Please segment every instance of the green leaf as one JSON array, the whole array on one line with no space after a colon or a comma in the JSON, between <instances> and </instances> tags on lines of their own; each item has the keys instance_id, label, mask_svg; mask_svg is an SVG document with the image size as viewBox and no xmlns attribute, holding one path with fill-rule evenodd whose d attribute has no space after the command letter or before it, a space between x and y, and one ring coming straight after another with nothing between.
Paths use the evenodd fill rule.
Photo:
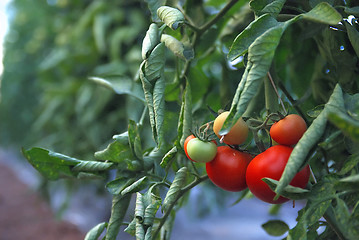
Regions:
<instances>
[{"instance_id":1,"label":"green leaf","mask_svg":"<svg viewBox=\"0 0 359 240\"><path fill-rule=\"evenodd\" d=\"M182 96L182 101L180 114L178 124L177 131L179 139L179 142L182 148L186 138L191 134L192 126L192 97L191 86L188 80L186 80L186 87Z\"/></svg>"},{"instance_id":2,"label":"green leaf","mask_svg":"<svg viewBox=\"0 0 359 240\"><path fill-rule=\"evenodd\" d=\"M131 194L128 194L123 196L119 195L114 195L112 201L111 216L108 225L105 240L111 240L116 239L117 236L119 232L120 226L121 226L127 210L131 199Z\"/></svg>"},{"instance_id":3,"label":"green leaf","mask_svg":"<svg viewBox=\"0 0 359 240\"><path fill-rule=\"evenodd\" d=\"M120 177L107 183L105 187L112 195L118 195L126 188L135 182L135 179L130 176L122 176Z\"/></svg>"},{"instance_id":4,"label":"green leaf","mask_svg":"<svg viewBox=\"0 0 359 240\"><path fill-rule=\"evenodd\" d=\"M127 227L123 230L133 236L135 236L136 230L136 221L138 220L134 217Z\"/></svg>"},{"instance_id":5,"label":"green leaf","mask_svg":"<svg viewBox=\"0 0 359 240\"><path fill-rule=\"evenodd\" d=\"M291 199L296 200L304 199L308 197L310 193L310 191L306 189L301 188L288 185L283 190L281 196ZM275 189L278 184L278 181L268 178L263 178L262 181L264 181L272 190L276 190Z\"/></svg>"},{"instance_id":6,"label":"green leaf","mask_svg":"<svg viewBox=\"0 0 359 240\"><path fill-rule=\"evenodd\" d=\"M183 186L184 186L187 174L188 171L186 167L182 167L176 172L175 177L166 195L164 201L163 199L162 210L165 212L169 210L170 205L174 203L176 201L179 194Z\"/></svg>"},{"instance_id":7,"label":"green leaf","mask_svg":"<svg viewBox=\"0 0 359 240\"><path fill-rule=\"evenodd\" d=\"M118 77L111 79L107 78L95 77L89 77L89 79L99 85L109 89L115 92L116 94L121 95L127 94L143 102L145 102L145 101L141 87L141 86L134 82L130 79L123 77Z\"/></svg>"},{"instance_id":8,"label":"green leaf","mask_svg":"<svg viewBox=\"0 0 359 240\"><path fill-rule=\"evenodd\" d=\"M184 16L181 11L178 10L178 9L166 6L161 6L163 7L158 8L157 13L158 16L161 20L163 22L169 27L174 30L176 30L179 26L185 22L185 20Z\"/></svg>"},{"instance_id":9,"label":"green leaf","mask_svg":"<svg viewBox=\"0 0 359 240\"><path fill-rule=\"evenodd\" d=\"M316 144L322 136L325 130L326 126L328 113L332 108L344 109L344 103L343 94L340 86L338 84L334 90L331 96L324 109L316 119L312 123L299 141L294 148L289 158L286 166L281 177L277 187L276 186L275 192L280 195L286 186L288 186L291 181L296 174L305 164L306 159L309 152Z\"/></svg>"},{"instance_id":10,"label":"green leaf","mask_svg":"<svg viewBox=\"0 0 359 240\"><path fill-rule=\"evenodd\" d=\"M99 14L94 17L93 30L94 37L97 49L102 54L106 52L106 47L107 49L106 42L106 29L109 21L108 16L107 16L103 14Z\"/></svg>"},{"instance_id":11,"label":"green leaf","mask_svg":"<svg viewBox=\"0 0 359 240\"><path fill-rule=\"evenodd\" d=\"M354 6L356 7L350 7L352 8L346 7L344 9L345 13L350 14L348 15L353 15L357 17L359 17L359 6Z\"/></svg>"},{"instance_id":12,"label":"green leaf","mask_svg":"<svg viewBox=\"0 0 359 240\"><path fill-rule=\"evenodd\" d=\"M141 68L143 71L147 80L152 83L159 79L163 74L165 62L165 46L163 43L159 43L153 50L147 60L143 61L145 62L143 70L141 66Z\"/></svg>"},{"instance_id":13,"label":"green leaf","mask_svg":"<svg viewBox=\"0 0 359 240\"><path fill-rule=\"evenodd\" d=\"M306 13L301 15L304 19L311 21L327 24L332 25L337 25L342 19L342 17L340 13L335 10L332 6L325 2L320 2L322 3L317 4L312 10Z\"/></svg>"},{"instance_id":14,"label":"green leaf","mask_svg":"<svg viewBox=\"0 0 359 240\"><path fill-rule=\"evenodd\" d=\"M359 125L358 121L354 120L344 113L340 111L336 111L334 112L329 112L328 115L330 121L337 127L342 130L343 133L348 136L353 140L359 143Z\"/></svg>"},{"instance_id":15,"label":"green leaf","mask_svg":"<svg viewBox=\"0 0 359 240\"><path fill-rule=\"evenodd\" d=\"M286 0L276 0L272 1L260 0L253 0L249 2L251 7L255 12L257 16L259 16L265 14L270 14L275 17L279 14Z\"/></svg>"},{"instance_id":16,"label":"green leaf","mask_svg":"<svg viewBox=\"0 0 359 240\"><path fill-rule=\"evenodd\" d=\"M188 45L186 45L172 36L167 34L162 34L161 37L161 42L164 42L167 48L171 50L176 56L186 61L190 60L194 58L194 51L192 47Z\"/></svg>"},{"instance_id":17,"label":"green leaf","mask_svg":"<svg viewBox=\"0 0 359 240\"><path fill-rule=\"evenodd\" d=\"M147 185L148 181L146 176L144 176L125 188L120 192L122 194L120 195L125 195L125 194L138 192L144 189Z\"/></svg>"},{"instance_id":18,"label":"green leaf","mask_svg":"<svg viewBox=\"0 0 359 240\"><path fill-rule=\"evenodd\" d=\"M134 156L139 160L143 161L143 154L140 135L139 132L139 128L136 122L132 120L129 120L128 130L129 142L131 148Z\"/></svg>"},{"instance_id":19,"label":"green leaf","mask_svg":"<svg viewBox=\"0 0 359 240\"><path fill-rule=\"evenodd\" d=\"M126 164L127 160L133 160L134 158L130 147L128 141L128 132L124 133L125 134L114 136L115 140L109 144L105 149L97 152L96 151L94 155L96 159L100 160L113 162ZM124 140L123 136L127 137Z\"/></svg>"},{"instance_id":20,"label":"green leaf","mask_svg":"<svg viewBox=\"0 0 359 240\"><path fill-rule=\"evenodd\" d=\"M142 49L142 56L143 60L147 59L153 49L158 45L160 41L159 36L159 30L157 24L153 23L152 23L147 31L144 40L143 38Z\"/></svg>"},{"instance_id":21,"label":"green leaf","mask_svg":"<svg viewBox=\"0 0 359 240\"><path fill-rule=\"evenodd\" d=\"M295 18L286 22L280 23L266 31L255 40L250 46L248 50L248 60L246 68L241 80L238 86L234 97L232 103L230 112L219 133L222 136L227 134L232 126L235 124L245 111L249 103L256 94L264 78L267 74L271 65L276 49L280 41L282 35L286 28L298 19Z\"/></svg>"},{"instance_id":22,"label":"green leaf","mask_svg":"<svg viewBox=\"0 0 359 240\"><path fill-rule=\"evenodd\" d=\"M77 172L89 172L104 171L110 169L113 165L113 163L108 162L90 161L81 161L81 162L75 165L72 169L72 171Z\"/></svg>"},{"instance_id":23,"label":"green leaf","mask_svg":"<svg viewBox=\"0 0 359 240\"><path fill-rule=\"evenodd\" d=\"M271 220L267 222L263 224L262 223L262 227L269 235L274 236L280 236L284 234L289 230L289 226L284 222L280 220Z\"/></svg>"},{"instance_id":24,"label":"green leaf","mask_svg":"<svg viewBox=\"0 0 359 240\"><path fill-rule=\"evenodd\" d=\"M107 226L107 222L104 222L99 224L94 227L89 231L88 232L85 237L84 240L98 240L98 238L99 238L106 227Z\"/></svg>"},{"instance_id":25,"label":"green leaf","mask_svg":"<svg viewBox=\"0 0 359 240\"><path fill-rule=\"evenodd\" d=\"M359 182L359 174L354 175L350 176L340 179L340 182L350 183L354 183L358 184Z\"/></svg>"},{"instance_id":26,"label":"green leaf","mask_svg":"<svg viewBox=\"0 0 359 240\"><path fill-rule=\"evenodd\" d=\"M344 164L340 170L337 174L340 175L344 175L348 173L355 167L359 164L359 153L357 153L352 155L347 159L345 160Z\"/></svg>"},{"instance_id":27,"label":"green leaf","mask_svg":"<svg viewBox=\"0 0 359 240\"><path fill-rule=\"evenodd\" d=\"M32 148L28 150L22 149L23 154L32 166L36 169L46 178L50 180L56 180L62 177L75 177L78 173L73 172L71 168L84 161L61 154L44 149L40 148Z\"/></svg>"},{"instance_id":28,"label":"green leaf","mask_svg":"<svg viewBox=\"0 0 359 240\"><path fill-rule=\"evenodd\" d=\"M150 10L151 14L152 21L156 22L159 21L159 16L158 18L157 12L158 8L162 6L166 3L166 0L145 0L145 2L147 2L149 10Z\"/></svg>"},{"instance_id":29,"label":"green leaf","mask_svg":"<svg viewBox=\"0 0 359 240\"><path fill-rule=\"evenodd\" d=\"M347 30L347 34L351 44L357 56L359 57L359 33L354 26L346 21L345 22L345 26Z\"/></svg>"},{"instance_id":30,"label":"green leaf","mask_svg":"<svg viewBox=\"0 0 359 240\"><path fill-rule=\"evenodd\" d=\"M177 152L177 147L175 146L169 150L163 157L160 163L160 165L162 168L166 168L167 167L169 162L176 156Z\"/></svg>"},{"instance_id":31,"label":"green leaf","mask_svg":"<svg viewBox=\"0 0 359 240\"><path fill-rule=\"evenodd\" d=\"M228 60L233 61L239 57L247 53L249 47L253 42L256 39L266 31L271 28L274 27L279 24L273 17L268 14L266 14L261 16L252 22L238 35L237 36L233 42L228 54Z\"/></svg>"},{"instance_id":32,"label":"green leaf","mask_svg":"<svg viewBox=\"0 0 359 240\"><path fill-rule=\"evenodd\" d=\"M149 191L145 195L148 200L146 200L150 203L146 206L144 213L144 220L143 224L146 226L152 226L154 222L156 215L157 212L161 204L161 198L153 194Z\"/></svg>"}]
</instances>

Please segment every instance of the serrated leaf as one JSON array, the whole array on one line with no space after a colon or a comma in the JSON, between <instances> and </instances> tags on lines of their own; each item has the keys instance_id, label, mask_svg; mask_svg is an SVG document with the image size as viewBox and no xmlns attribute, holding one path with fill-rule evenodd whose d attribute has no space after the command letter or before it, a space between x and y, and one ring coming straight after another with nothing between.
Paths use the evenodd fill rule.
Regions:
<instances>
[{"instance_id":1,"label":"serrated leaf","mask_svg":"<svg viewBox=\"0 0 359 240\"><path fill-rule=\"evenodd\" d=\"M143 60L147 59L153 49L158 45L160 41L159 34L159 30L157 25L158 24L152 23L147 31L144 40L143 38L142 49L142 56Z\"/></svg>"},{"instance_id":2,"label":"serrated leaf","mask_svg":"<svg viewBox=\"0 0 359 240\"><path fill-rule=\"evenodd\" d=\"M322 3L317 4L312 10L306 13L301 15L304 19L317 22L326 24L335 25L339 23L342 19L342 17L340 13L335 10L332 6L325 2L320 2Z\"/></svg>"},{"instance_id":3,"label":"serrated leaf","mask_svg":"<svg viewBox=\"0 0 359 240\"><path fill-rule=\"evenodd\" d=\"M28 150L22 149L23 154L32 166L36 169L46 178L50 180L56 180L62 177L74 177L78 174L72 171L72 168L83 161L75 158L72 158L68 156L41 148L36 148L36 147Z\"/></svg>"},{"instance_id":4,"label":"serrated leaf","mask_svg":"<svg viewBox=\"0 0 359 240\"><path fill-rule=\"evenodd\" d=\"M192 47L188 45L183 44L183 43L172 36L167 34L162 34L161 37L161 42L163 42L167 48L171 50L176 56L186 61L190 60L194 58L194 51Z\"/></svg>"},{"instance_id":5,"label":"serrated leaf","mask_svg":"<svg viewBox=\"0 0 359 240\"><path fill-rule=\"evenodd\" d=\"M275 190L276 194L280 194L286 186L288 186L291 181L296 174L305 163L307 156L309 152L315 145L319 140L323 134L326 126L328 113L332 108L344 109L344 102L343 95L341 87L337 85L334 90L331 96L324 109L316 119L312 123L299 141L294 148L288 160L287 164L279 181L278 185Z\"/></svg>"},{"instance_id":6,"label":"serrated leaf","mask_svg":"<svg viewBox=\"0 0 359 240\"><path fill-rule=\"evenodd\" d=\"M178 10L178 9L166 6L161 6L163 7L158 8L157 13L158 16L161 20L163 22L169 27L174 30L176 30L179 26L185 22L185 20L184 16L181 11Z\"/></svg>"},{"instance_id":7,"label":"serrated leaf","mask_svg":"<svg viewBox=\"0 0 359 240\"><path fill-rule=\"evenodd\" d=\"M88 232L85 237L84 240L98 240L98 238L99 238L106 227L107 226L107 222L102 222L104 223L100 223L94 227L89 231Z\"/></svg>"},{"instance_id":8,"label":"serrated leaf","mask_svg":"<svg viewBox=\"0 0 359 240\"><path fill-rule=\"evenodd\" d=\"M354 141L355 141L359 144L359 125L358 121L354 120L344 113L339 111L335 111L337 112L329 112L328 115L330 121L337 127L342 130L343 133L348 136Z\"/></svg>"},{"instance_id":9,"label":"serrated leaf","mask_svg":"<svg viewBox=\"0 0 359 240\"><path fill-rule=\"evenodd\" d=\"M109 221L105 238L105 240L111 240L116 239L120 229L120 227L122 223L129 205L131 198L131 194L128 194L123 196L119 195L114 195L112 200L111 215Z\"/></svg>"},{"instance_id":10,"label":"serrated leaf","mask_svg":"<svg viewBox=\"0 0 359 240\"><path fill-rule=\"evenodd\" d=\"M252 22L238 35L237 36L233 42L229 51L228 56L229 61L233 61L239 57L242 56L248 52L248 49L255 39L257 38L270 28L274 27L279 24L273 17L268 14L264 15L263 15Z\"/></svg>"},{"instance_id":11,"label":"serrated leaf","mask_svg":"<svg viewBox=\"0 0 359 240\"><path fill-rule=\"evenodd\" d=\"M187 174L188 171L186 167L182 167L176 172L175 177L163 201L162 208L164 212L166 212L171 204L176 201L181 189L184 186Z\"/></svg>"},{"instance_id":12,"label":"serrated leaf","mask_svg":"<svg viewBox=\"0 0 359 240\"><path fill-rule=\"evenodd\" d=\"M289 226L284 222L280 220L271 220L267 222L263 224L262 223L262 227L269 235L274 236L280 236L284 234L289 230Z\"/></svg>"}]
</instances>

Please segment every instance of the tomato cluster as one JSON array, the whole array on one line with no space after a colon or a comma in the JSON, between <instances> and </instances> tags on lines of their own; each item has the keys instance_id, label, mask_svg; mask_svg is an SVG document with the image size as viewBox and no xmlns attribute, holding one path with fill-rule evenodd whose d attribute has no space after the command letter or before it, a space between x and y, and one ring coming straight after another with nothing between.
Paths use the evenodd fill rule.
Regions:
<instances>
[{"instance_id":1,"label":"tomato cluster","mask_svg":"<svg viewBox=\"0 0 359 240\"><path fill-rule=\"evenodd\" d=\"M209 178L215 185L225 190L234 192L241 191L247 188L259 199L269 203L276 204L283 203L290 200L281 196L274 201L276 195L262 179L269 178L276 180L280 179L293 149L292 146L298 142L307 128L305 121L298 115L292 114L285 117L272 125L270 129L270 135L273 140L279 144L271 147L259 154L254 158L248 153L237 150L236 146L242 144L247 140L249 129L245 121L241 117L225 136L220 136L219 132L230 112L223 112L213 121L213 131L225 146L218 146L214 140L210 141L201 139L192 135L188 136L184 143L184 149L187 157L192 161L197 162L206 163L206 171ZM306 187L309 180L310 172L308 164L299 172L295 176L289 184L293 186L302 188Z\"/></svg>"},{"instance_id":2,"label":"tomato cluster","mask_svg":"<svg viewBox=\"0 0 359 240\"><path fill-rule=\"evenodd\" d=\"M289 146L296 144L300 139L306 130L307 128L305 121L299 115L291 114L273 124L270 129L270 135L274 141L275 141L280 145L272 146L254 158L247 167L246 180L248 187L253 194L258 198L266 202L274 204L283 203L290 200L281 196L278 199L274 200L275 194L266 183L261 180L264 178L270 178L276 180L280 179L290 156L293 149ZM289 184L296 187L304 188L307 184L309 180L310 172L309 166L307 165L299 172L295 176Z\"/></svg>"}]
</instances>

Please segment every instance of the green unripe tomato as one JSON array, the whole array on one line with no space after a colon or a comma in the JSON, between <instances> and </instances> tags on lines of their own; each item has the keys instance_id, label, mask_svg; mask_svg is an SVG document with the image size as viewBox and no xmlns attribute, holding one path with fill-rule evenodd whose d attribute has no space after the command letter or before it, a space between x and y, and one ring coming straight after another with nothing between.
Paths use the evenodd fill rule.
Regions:
<instances>
[{"instance_id":1,"label":"green unripe tomato","mask_svg":"<svg viewBox=\"0 0 359 240\"><path fill-rule=\"evenodd\" d=\"M206 142L201 140L197 138L192 138L187 144L187 151L188 155L193 161L198 162L202 162L204 163L212 161L216 155L217 151L217 146L215 143L211 142Z\"/></svg>"}]
</instances>

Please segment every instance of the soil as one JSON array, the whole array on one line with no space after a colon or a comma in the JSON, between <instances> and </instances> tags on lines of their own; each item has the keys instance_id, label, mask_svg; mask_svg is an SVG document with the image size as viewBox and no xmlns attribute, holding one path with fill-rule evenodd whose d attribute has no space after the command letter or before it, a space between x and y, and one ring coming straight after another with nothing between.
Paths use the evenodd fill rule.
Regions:
<instances>
[{"instance_id":1,"label":"soil","mask_svg":"<svg viewBox=\"0 0 359 240\"><path fill-rule=\"evenodd\" d=\"M5 165L0 162L0 240L16 240L20 239L39 240L75 240L84 239L85 233L82 232L74 225L65 221L57 220L49 205L35 192L17 178L13 171Z\"/></svg>"}]
</instances>

